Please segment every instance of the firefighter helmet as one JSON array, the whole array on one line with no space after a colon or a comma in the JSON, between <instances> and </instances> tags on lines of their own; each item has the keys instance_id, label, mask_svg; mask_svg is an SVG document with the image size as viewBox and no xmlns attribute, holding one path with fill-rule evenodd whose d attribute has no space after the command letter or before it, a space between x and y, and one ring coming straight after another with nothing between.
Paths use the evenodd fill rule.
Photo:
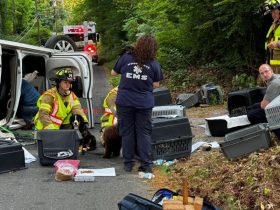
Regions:
<instances>
[{"instance_id":1,"label":"firefighter helmet","mask_svg":"<svg viewBox=\"0 0 280 210\"><path fill-rule=\"evenodd\" d=\"M60 82L62 80L67 80L72 82L74 80L74 76L72 71L71 68L59 68L56 73L56 78L54 79L58 82Z\"/></svg>"},{"instance_id":2,"label":"firefighter helmet","mask_svg":"<svg viewBox=\"0 0 280 210\"><path fill-rule=\"evenodd\" d=\"M263 6L260 7L260 13L264 15L265 15L269 14L272 10L276 9L280 9L280 0L266 0L263 5Z\"/></svg>"}]
</instances>

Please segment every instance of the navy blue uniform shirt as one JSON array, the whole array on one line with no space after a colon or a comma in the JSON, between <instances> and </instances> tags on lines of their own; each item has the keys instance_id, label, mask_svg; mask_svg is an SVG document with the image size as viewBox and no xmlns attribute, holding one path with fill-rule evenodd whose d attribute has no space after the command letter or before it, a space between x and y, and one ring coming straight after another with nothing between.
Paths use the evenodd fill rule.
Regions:
<instances>
[{"instance_id":1,"label":"navy blue uniform shirt","mask_svg":"<svg viewBox=\"0 0 280 210\"><path fill-rule=\"evenodd\" d=\"M116 73L121 74L121 78L119 86L118 91L116 102L117 105L132 107L143 109L150 108L154 107L153 82L158 82L163 80L163 75L159 64L156 60L152 60L152 61L146 64L141 67L135 61L132 54L124 53L118 60L113 69Z\"/></svg>"}]
</instances>

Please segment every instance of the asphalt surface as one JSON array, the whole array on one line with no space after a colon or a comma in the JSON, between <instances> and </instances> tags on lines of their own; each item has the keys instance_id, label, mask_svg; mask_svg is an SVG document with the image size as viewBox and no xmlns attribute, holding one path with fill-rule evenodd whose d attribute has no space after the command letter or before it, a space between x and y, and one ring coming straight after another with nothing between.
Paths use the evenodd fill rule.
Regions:
<instances>
[{"instance_id":1,"label":"asphalt surface","mask_svg":"<svg viewBox=\"0 0 280 210\"><path fill-rule=\"evenodd\" d=\"M114 177L96 177L95 182L79 182L69 181L59 182L55 181L54 167L41 166L38 161L26 165L28 168L18 171L0 174L0 210L78 210L118 210L117 203L125 196L129 193L133 193L150 199L154 191L150 191L146 180L138 178L136 170L131 173L125 172L122 167L122 158L120 157L109 159L103 159L104 148L99 144L97 150L89 152L84 155L79 155L80 164L80 168L105 168L114 167L117 175ZM94 66L94 73L95 79L93 95L96 99L95 109L99 109L102 103L101 102L110 88L107 82L103 68L99 66ZM37 158L37 145L24 146L30 152ZM99 135L99 124L98 123L93 131L97 138Z\"/></svg>"}]
</instances>

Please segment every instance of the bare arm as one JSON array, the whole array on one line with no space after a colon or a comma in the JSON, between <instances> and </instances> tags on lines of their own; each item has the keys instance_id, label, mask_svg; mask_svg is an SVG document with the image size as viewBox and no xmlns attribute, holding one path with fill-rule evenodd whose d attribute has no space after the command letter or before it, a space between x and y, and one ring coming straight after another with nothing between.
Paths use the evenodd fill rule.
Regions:
<instances>
[{"instance_id":1,"label":"bare arm","mask_svg":"<svg viewBox=\"0 0 280 210\"><path fill-rule=\"evenodd\" d=\"M264 99L262 100L260 105L263 110L270 102L268 100Z\"/></svg>"},{"instance_id":2,"label":"bare arm","mask_svg":"<svg viewBox=\"0 0 280 210\"><path fill-rule=\"evenodd\" d=\"M118 75L119 74L115 71L114 70L113 68L111 71L111 75L114 76Z\"/></svg>"},{"instance_id":3,"label":"bare arm","mask_svg":"<svg viewBox=\"0 0 280 210\"><path fill-rule=\"evenodd\" d=\"M153 84L153 88L159 88L160 84L160 82L154 82Z\"/></svg>"}]
</instances>

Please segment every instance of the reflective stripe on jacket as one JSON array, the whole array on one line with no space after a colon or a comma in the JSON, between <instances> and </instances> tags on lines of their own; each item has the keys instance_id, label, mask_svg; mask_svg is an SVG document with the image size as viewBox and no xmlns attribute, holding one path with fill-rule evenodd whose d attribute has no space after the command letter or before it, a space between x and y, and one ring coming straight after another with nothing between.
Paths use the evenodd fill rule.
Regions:
<instances>
[{"instance_id":1,"label":"reflective stripe on jacket","mask_svg":"<svg viewBox=\"0 0 280 210\"><path fill-rule=\"evenodd\" d=\"M54 88L50 89L43 93L40 97L37 102L37 106L39 107L39 111L36 115L34 119L35 126L37 130L48 129L59 129L62 124L69 124L70 122L70 118L72 114L71 111L74 106L76 106L80 105L80 103L78 99L72 91L68 97L67 95L66 101L68 102L67 107L64 104L64 102L59 94L55 86ZM39 114L40 110L44 110L48 112L51 123L44 127L43 124L39 118ZM49 95L53 97L53 105L51 108L51 105L46 103L42 103L42 100L45 95Z\"/></svg>"},{"instance_id":2,"label":"reflective stripe on jacket","mask_svg":"<svg viewBox=\"0 0 280 210\"><path fill-rule=\"evenodd\" d=\"M104 114L102 115L100 119L101 123L101 128L110 126L114 125L115 122L116 124L116 120L117 120L112 112L109 108L109 107L107 103L107 99L112 95L110 94L117 94L118 88L119 87L116 87L114 88L109 92L104 100L103 105L103 106L105 110Z\"/></svg>"},{"instance_id":3,"label":"reflective stripe on jacket","mask_svg":"<svg viewBox=\"0 0 280 210\"><path fill-rule=\"evenodd\" d=\"M275 27L275 24L276 23L273 23L270 28L266 36L265 49L268 51L269 55L269 64L272 65L280 65L280 60L277 58L280 56L276 56L276 54L278 55L280 51L280 48L276 48L272 50L268 49L267 46L270 42L272 42L276 41L276 42L280 41L280 28L279 24L277 25L276 26L277 27L276 30L273 31L273 27Z\"/></svg>"}]
</instances>

